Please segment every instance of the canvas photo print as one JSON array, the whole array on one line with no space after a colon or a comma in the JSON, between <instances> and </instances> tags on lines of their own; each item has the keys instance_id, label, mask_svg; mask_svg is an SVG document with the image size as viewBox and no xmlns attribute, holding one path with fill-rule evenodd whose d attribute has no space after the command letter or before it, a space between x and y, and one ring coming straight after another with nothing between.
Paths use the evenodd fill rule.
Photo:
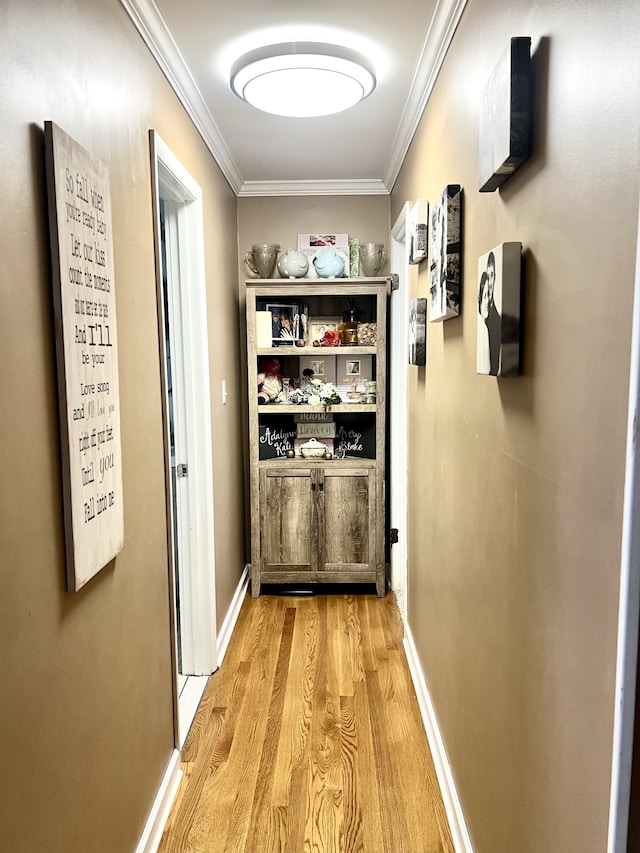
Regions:
<instances>
[{"instance_id":1,"label":"canvas photo print","mask_svg":"<svg viewBox=\"0 0 640 853\"><path fill-rule=\"evenodd\" d=\"M428 213L429 207L427 199L419 199L413 206L409 214L409 263L414 265L418 264L427 259L428 253Z\"/></svg>"},{"instance_id":2,"label":"canvas photo print","mask_svg":"<svg viewBox=\"0 0 640 853\"><path fill-rule=\"evenodd\" d=\"M486 84L482 94L479 115L479 192L493 192L507 180L530 155L531 149L531 66L530 55L531 39L527 37L511 38L507 49L500 59Z\"/></svg>"},{"instance_id":3,"label":"canvas photo print","mask_svg":"<svg viewBox=\"0 0 640 853\"><path fill-rule=\"evenodd\" d=\"M498 246L478 259L477 321L477 373L501 377L511 377L519 375L521 370L521 269L522 243L510 242Z\"/></svg>"},{"instance_id":4,"label":"canvas photo print","mask_svg":"<svg viewBox=\"0 0 640 853\"><path fill-rule=\"evenodd\" d=\"M416 298L411 301L410 308L409 333L409 364L413 365L424 366L426 363L426 328L427 298Z\"/></svg>"},{"instance_id":5,"label":"canvas photo print","mask_svg":"<svg viewBox=\"0 0 640 853\"><path fill-rule=\"evenodd\" d=\"M431 257L430 266L430 322L443 321L459 315L461 294L461 232L462 190L460 185L451 184L446 187L437 203L433 205L430 226Z\"/></svg>"}]
</instances>

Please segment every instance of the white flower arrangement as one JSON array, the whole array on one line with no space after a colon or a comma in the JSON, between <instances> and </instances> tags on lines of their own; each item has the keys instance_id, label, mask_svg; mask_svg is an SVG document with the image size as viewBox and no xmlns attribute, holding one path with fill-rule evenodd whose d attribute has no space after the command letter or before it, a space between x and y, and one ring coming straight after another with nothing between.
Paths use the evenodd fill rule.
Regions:
<instances>
[{"instance_id":1,"label":"white flower arrangement","mask_svg":"<svg viewBox=\"0 0 640 853\"><path fill-rule=\"evenodd\" d=\"M327 409L334 403L341 403L342 399L332 383L324 383L317 379L311 378L304 386L294 390L288 396L287 402L300 405L310 405L315 406L322 405Z\"/></svg>"}]
</instances>

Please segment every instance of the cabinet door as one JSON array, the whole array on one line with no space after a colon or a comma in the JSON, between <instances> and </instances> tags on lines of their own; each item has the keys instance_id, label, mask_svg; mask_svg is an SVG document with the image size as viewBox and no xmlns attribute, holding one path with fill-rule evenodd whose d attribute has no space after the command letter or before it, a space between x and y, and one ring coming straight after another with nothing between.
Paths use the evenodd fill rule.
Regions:
<instances>
[{"instance_id":1,"label":"cabinet door","mask_svg":"<svg viewBox=\"0 0 640 853\"><path fill-rule=\"evenodd\" d=\"M315 497L315 472L308 469L274 469L261 471L260 504L260 522L261 544L260 553L261 571L315 571L317 567L317 556L318 524Z\"/></svg>"},{"instance_id":2,"label":"cabinet door","mask_svg":"<svg viewBox=\"0 0 640 853\"><path fill-rule=\"evenodd\" d=\"M319 530L324 531L319 539L320 567L326 571L375 571L375 473L373 469L341 469L337 466L327 466L319 473L318 498Z\"/></svg>"}]
</instances>

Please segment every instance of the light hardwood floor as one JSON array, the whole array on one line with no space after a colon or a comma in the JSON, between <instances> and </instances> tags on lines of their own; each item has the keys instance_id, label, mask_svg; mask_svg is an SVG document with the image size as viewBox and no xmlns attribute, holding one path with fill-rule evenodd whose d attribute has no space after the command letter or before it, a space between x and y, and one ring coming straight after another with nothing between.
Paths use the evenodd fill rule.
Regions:
<instances>
[{"instance_id":1,"label":"light hardwood floor","mask_svg":"<svg viewBox=\"0 0 640 853\"><path fill-rule=\"evenodd\" d=\"M184 778L161 841L161 853L277 853L455 853L402 643L403 630L394 595L381 599L369 594L334 594L303 597L264 595L255 600L246 597L221 670L212 676L183 751Z\"/></svg>"}]
</instances>

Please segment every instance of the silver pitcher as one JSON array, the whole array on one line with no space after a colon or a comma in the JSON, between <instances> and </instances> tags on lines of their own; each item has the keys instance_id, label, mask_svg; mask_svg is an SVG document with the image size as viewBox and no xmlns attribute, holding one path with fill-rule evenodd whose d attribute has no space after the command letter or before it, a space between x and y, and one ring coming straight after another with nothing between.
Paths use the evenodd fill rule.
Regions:
<instances>
[{"instance_id":1,"label":"silver pitcher","mask_svg":"<svg viewBox=\"0 0 640 853\"><path fill-rule=\"evenodd\" d=\"M273 273L276 263L278 253L281 249L280 244L266 243L260 243L258 244L253 244L251 251L245 253L245 261L250 270L260 278L265 279L269 278Z\"/></svg>"},{"instance_id":2,"label":"silver pitcher","mask_svg":"<svg viewBox=\"0 0 640 853\"><path fill-rule=\"evenodd\" d=\"M374 277L378 275L384 266L386 259L386 250L384 244L371 242L361 244L359 249L360 263L362 271L365 277Z\"/></svg>"}]
</instances>

